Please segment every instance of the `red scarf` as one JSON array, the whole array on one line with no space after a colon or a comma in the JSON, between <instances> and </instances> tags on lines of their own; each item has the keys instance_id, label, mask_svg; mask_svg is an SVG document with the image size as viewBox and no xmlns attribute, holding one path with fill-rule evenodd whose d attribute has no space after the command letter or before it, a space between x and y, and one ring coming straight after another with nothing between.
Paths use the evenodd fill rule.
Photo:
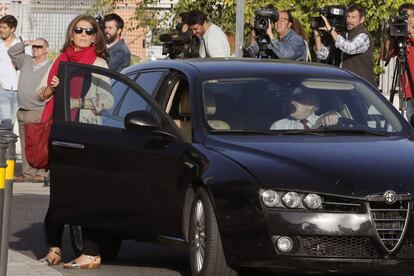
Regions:
<instances>
[{"instance_id":1,"label":"red scarf","mask_svg":"<svg viewBox=\"0 0 414 276\"><path fill-rule=\"evenodd\" d=\"M95 44L90 47L86 48L76 51L75 51L73 47L69 47L63 52L59 55L53 64L49 73L47 83L49 87L51 84L52 77L58 74L58 68L61 61L68 62L66 61L84 64L93 64L97 57ZM80 98L82 92L83 82L84 78L83 73L79 73L79 74L72 76L70 82L70 94L72 98ZM78 109L72 109L71 114L72 120L75 120ZM49 101L48 105L54 105L53 98Z\"/></svg>"}]
</instances>

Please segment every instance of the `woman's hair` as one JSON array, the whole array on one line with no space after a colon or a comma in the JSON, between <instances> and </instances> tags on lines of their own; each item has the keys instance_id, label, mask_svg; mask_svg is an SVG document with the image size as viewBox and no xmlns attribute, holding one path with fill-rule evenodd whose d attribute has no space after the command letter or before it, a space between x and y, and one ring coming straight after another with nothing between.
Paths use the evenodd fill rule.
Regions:
<instances>
[{"instance_id":1,"label":"woman's hair","mask_svg":"<svg viewBox=\"0 0 414 276\"><path fill-rule=\"evenodd\" d=\"M97 56L102 58L106 60L107 61L109 57L104 36L97 23L94 17L93 17L89 15L82 14L74 18L70 23L67 29L65 42L63 47L60 52L64 52L68 47L72 47L73 46L72 35L74 29L76 25L79 21L85 21L89 22L96 31L95 36L94 44L96 47L96 52Z\"/></svg>"},{"instance_id":2,"label":"woman's hair","mask_svg":"<svg viewBox=\"0 0 414 276\"><path fill-rule=\"evenodd\" d=\"M300 20L295 17L293 19L292 29L306 41L307 41L307 34Z\"/></svg>"}]
</instances>

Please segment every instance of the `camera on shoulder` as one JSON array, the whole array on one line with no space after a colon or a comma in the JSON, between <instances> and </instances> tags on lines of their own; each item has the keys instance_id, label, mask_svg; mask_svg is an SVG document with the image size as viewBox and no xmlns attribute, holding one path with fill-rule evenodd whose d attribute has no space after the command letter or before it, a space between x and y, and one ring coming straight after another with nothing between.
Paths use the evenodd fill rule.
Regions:
<instances>
[{"instance_id":1,"label":"camera on shoulder","mask_svg":"<svg viewBox=\"0 0 414 276\"><path fill-rule=\"evenodd\" d=\"M199 57L199 49L200 43L198 38L193 35L191 29L185 32L182 32L182 23L178 23L175 28L172 32L160 35L159 39L163 44L162 55L167 55L170 59L183 58L192 58Z\"/></svg>"},{"instance_id":2,"label":"camera on shoulder","mask_svg":"<svg viewBox=\"0 0 414 276\"><path fill-rule=\"evenodd\" d=\"M408 26L407 22L408 18L408 14L405 12L403 12L395 16L391 16L389 19L389 23L390 33L391 37L401 37L408 38Z\"/></svg>"},{"instance_id":3,"label":"camera on shoulder","mask_svg":"<svg viewBox=\"0 0 414 276\"><path fill-rule=\"evenodd\" d=\"M330 25L335 28L338 32L341 32L346 30L346 15L347 9L345 6L341 5L330 5L332 6L327 6L320 9L319 12L322 15L326 17ZM310 25L312 29L317 29L322 28L325 26L325 22L323 20L321 16L317 16L318 17L312 17L311 20Z\"/></svg>"},{"instance_id":4,"label":"camera on shoulder","mask_svg":"<svg viewBox=\"0 0 414 276\"><path fill-rule=\"evenodd\" d=\"M259 51L256 57L265 58L277 58L273 52L268 47L271 43L270 37L268 36L266 32L269 27L269 24L273 24L274 22L278 21L279 17L279 13L271 4L261 9L255 11L254 29L256 36L256 41L259 47Z\"/></svg>"},{"instance_id":5,"label":"camera on shoulder","mask_svg":"<svg viewBox=\"0 0 414 276\"><path fill-rule=\"evenodd\" d=\"M255 18L254 27L256 34L256 35L265 34L269 26L269 21L272 23L278 21L279 15L277 11L272 7L274 6L268 6L266 7L255 11Z\"/></svg>"}]
</instances>

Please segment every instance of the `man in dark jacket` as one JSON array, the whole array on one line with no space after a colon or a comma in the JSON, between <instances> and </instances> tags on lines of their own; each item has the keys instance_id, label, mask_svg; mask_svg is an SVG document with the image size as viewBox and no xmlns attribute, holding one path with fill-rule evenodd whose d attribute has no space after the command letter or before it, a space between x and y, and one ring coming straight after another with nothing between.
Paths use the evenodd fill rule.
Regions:
<instances>
[{"instance_id":1,"label":"man in dark jacket","mask_svg":"<svg viewBox=\"0 0 414 276\"><path fill-rule=\"evenodd\" d=\"M372 37L365 27L365 12L361 5L357 4L353 4L348 9L346 22L347 26L347 33L346 37L341 35L331 26L326 17L322 16L325 22L324 30L331 34L335 42L335 47L340 49L342 52L342 68L346 69L360 76L375 86L376 86L374 70L374 60L373 55L374 45ZM316 53L318 58L323 60L327 58L329 54L329 49L321 44L320 36L318 32L314 31Z\"/></svg>"},{"instance_id":2,"label":"man in dark jacket","mask_svg":"<svg viewBox=\"0 0 414 276\"><path fill-rule=\"evenodd\" d=\"M104 17L104 32L106 40L110 58L108 66L109 66L109 69L120 72L123 69L129 66L131 61L131 55L129 50L127 46L121 36L124 25L123 19L118 15L114 13L110 13Z\"/></svg>"}]
</instances>

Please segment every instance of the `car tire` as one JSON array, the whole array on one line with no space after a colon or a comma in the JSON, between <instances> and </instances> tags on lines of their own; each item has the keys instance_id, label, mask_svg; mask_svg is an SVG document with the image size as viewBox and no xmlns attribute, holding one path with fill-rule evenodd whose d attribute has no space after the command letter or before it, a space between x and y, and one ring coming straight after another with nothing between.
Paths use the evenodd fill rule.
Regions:
<instances>
[{"instance_id":1,"label":"car tire","mask_svg":"<svg viewBox=\"0 0 414 276\"><path fill-rule=\"evenodd\" d=\"M122 240L121 238L111 233L106 231L100 230L99 233L99 244L100 254L102 261L107 262L114 261L118 254L121 246ZM82 254L83 247L82 234L82 227L75 225L70 225L70 238L73 251L76 256Z\"/></svg>"},{"instance_id":2,"label":"car tire","mask_svg":"<svg viewBox=\"0 0 414 276\"><path fill-rule=\"evenodd\" d=\"M192 275L207 276L207 275L228 276L237 276L238 274L235 270L228 266L226 262L214 210L212 204L206 191L202 189L199 189L193 202L190 215L189 236L190 262Z\"/></svg>"}]
</instances>

